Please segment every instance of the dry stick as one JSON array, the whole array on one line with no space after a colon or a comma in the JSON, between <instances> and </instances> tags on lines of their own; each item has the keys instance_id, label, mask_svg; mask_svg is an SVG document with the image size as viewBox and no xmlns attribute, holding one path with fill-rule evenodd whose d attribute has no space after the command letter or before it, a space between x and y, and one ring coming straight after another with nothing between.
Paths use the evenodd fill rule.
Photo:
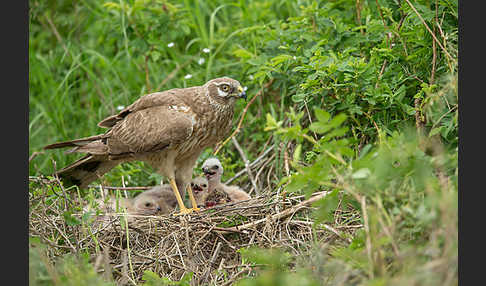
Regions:
<instances>
[{"instance_id":1,"label":"dry stick","mask_svg":"<svg viewBox=\"0 0 486 286\"><path fill-rule=\"evenodd\" d=\"M45 216L45 217L50 223L59 233L69 245L70 247L74 252L75 253L77 253L77 250L70 241L68 237L63 233L61 229L59 229L55 222L56 221L51 220L48 216Z\"/></svg>"},{"instance_id":2,"label":"dry stick","mask_svg":"<svg viewBox=\"0 0 486 286\"><path fill-rule=\"evenodd\" d=\"M216 155L227 142L239 132L243 121L250 105L254 102L256 98L262 94L263 94L264 90L272 85L275 79L271 79L268 83L266 83L254 97L248 102L243 111L239 122L236 129L235 130L219 147L215 150L214 155Z\"/></svg>"},{"instance_id":3,"label":"dry stick","mask_svg":"<svg viewBox=\"0 0 486 286\"><path fill-rule=\"evenodd\" d=\"M57 182L61 189L63 194L64 200L65 209L67 210L68 208L68 201L70 206L73 203L67 197L66 192L57 174L57 170L56 161L52 160L54 167L54 177L56 182Z\"/></svg>"},{"instance_id":4,"label":"dry stick","mask_svg":"<svg viewBox=\"0 0 486 286\"><path fill-rule=\"evenodd\" d=\"M184 261L183 257L178 244L177 239L174 232L173 234L172 232L173 236L176 246L178 253L181 259L181 261L183 265L184 269L188 269L187 268Z\"/></svg>"},{"instance_id":5,"label":"dry stick","mask_svg":"<svg viewBox=\"0 0 486 286\"><path fill-rule=\"evenodd\" d=\"M326 196L329 192L324 192L319 195L312 197L307 200L302 202L291 208L285 210L279 213L272 215L272 216L249 223L224 229L224 231L227 231L242 230L251 228L263 222L265 222L269 220L269 219L274 220L284 218L298 211L302 208L307 206L322 198Z\"/></svg>"},{"instance_id":6,"label":"dry stick","mask_svg":"<svg viewBox=\"0 0 486 286\"><path fill-rule=\"evenodd\" d=\"M138 187L120 187L104 186L100 185L100 187L101 187L106 190L119 190L130 191L143 190L147 190L152 188L156 186ZM99 186L88 185L89 188L94 188L99 187Z\"/></svg>"},{"instance_id":7,"label":"dry stick","mask_svg":"<svg viewBox=\"0 0 486 286\"><path fill-rule=\"evenodd\" d=\"M399 22L396 30L399 31L400 31L401 27L402 26L405 19L408 15L409 14L403 14ZM378 80L380 80L383 74L385 68L387 64L387 59L385 59L380 70L379 77L378 75ZM395 42L395 37L390 40L389 48L392 49ZM380 14L385 27L387 27L381 11L381 7L379 6L378 5L380 13ZM405 53L408 57L408 52L407 52L405 43L406 42L402 41L404 46ZM398 33L399 32L391 31L396 34L399 38L400 37ZM387 39L391 38L390 37L389 33L387 33ZM375 86L376 89L378 86L378 82Z\"/></svg>"},{"instance_id":8,"label":"dry stick","mask_svg":"<svg viewBox=\"0 0 486 286\"><path fill-rule=\"evenodd\" d=\"M127 215L126 213L122 216L124 216L125 227L126 233L125 232L126 238L127 249L126 247L127 253L126 251L129 266L130 268L130 274L133 275L134 275L133 264L132 265L131 252L132 252L130 246L129 232ZM125 186L124 175L123 177L122 175L122 184L124 188ZM125 198L127 198L127 194L124 190ZM130 278L127 273L127 277L131 280L131 278Z\"/></svg>"},{"instance_id":9,"label":"dry stick","mask_svg":"<svg viewBox=\"0 0 486 286\"><path fill-rule=\"evenodd\" d=\"M107 281L112 281L113 279L113 271L110 264L110 260L108 248L104 248L103 251L103 262L102 260L104 271L103 275Z\"/></svg>"},{"instance_id":10,"label":"dry stick","mask_svg":"<svg viewBox=\"0 0 486 286\"><path fill-rule=\"evenodd\" d=\"M211 271L211 269L215 262L217 257L218 256L221 249L222 243L223 242L219 241L213 254L209 262L209 264L203 276L204 277L204 281L207 281L208 279L208 277Z\"/></svg>"},{"instance_id":11,"label":"dry stick","mask_svg":"<svg viewBox=\"0 0 486 286\"><path fill-rule=\"evenodd\" d=\"M382 20L383 24L385 28L385 30L388 28L382 12L381 6L379 5L378 0L375 0L380 16L380 17ZM390 33L387 33L386 35L387 37L387 44L389 44L389 48L391 45ZM389 41L390 39L390 42L388 42Z\"/></svg>"},{"instance_id":12,"label":"dry stick","mask_svg":"<svg viewBox=\"0 0 486 286\"><path fill-rule=\"evenodd\" d=\"M259 195L260 193L255 181L253 174L251 171L249 164L249 161L245 155L244 152L239 144L235 138L236 137L231 137L233 144L240 154L245 164L245 168L249 178L250 178L252 184L256 194Z\"/></svg>"},{"instance_id":13,"label":"dry stick","mask_svg":"<svg viewBox=\"0 0 486 286\"><path fill-rule=\"evenodd\" d=\"M455 62L454 60L444 47L436 37L434 33L432 31L428 26L425 21L415 8L411 3L409 0L405 0L407 3L417 15L423 24L436 42L440 47L449 59L450 61ZM450 62L448 62L450 70L452 71L452 66L451 68Z\"/></svg>"},{"instance_id":14,"label":"dry stick","mask_svg":"<svg viewBox=\"0 0 486 286\"><path fill-rule=\"evenodd\" d=\"M432 50L433 54L432 63L432 67L431 76L429 81L430 83L428 84L432 85L434 83L436 66L436 44L434 40L432 43ZM437 7L437 0L436 1L435 5L436 9L435 18L436 25L434 25L433 28L434 29L433 31L435 35L436 26L437 24L438 26L438 17L437 12L438 14Z\"/></svg>"},{"instance_id":15,"label":"dry stick","mask_svg":"<svg viewBox=\"0 0 486 286\"><path fill-rule=\"evenodd\" d=\"M265 148L268 146L273 137L273 135L272 133L264 144L262 148L262 150L266 150ZM258 154L259 157L262 153L263 154L264 151L262 151Z\"/></svg>"},{"instance_id":16,"label":"dry stick","mask_svg":"<svg viewBox=\"0 0 486 286\"><path fill-rule=\"evenodd\" d=\"M100 240L100 243L106 246L114 249L119 251L121 252L126 250L121 248L120 248L110 244L102 240ZM132 254L139 257L151 260L153 262L154 262L158 259L151 257L140 254L137 253L132 251ZM170 255L173 256L177 256L175 255ZM103 249L107 249L109 248L105 248Z\"/></svg>"},{"instance_id":17,"label":"dry stick","mask_svg":"<svg viewBox=\"0 0 486 286\"><path fill-rule=\"evenodd\" d=\"M284 167L287 176L290 176L289 160L289 156L287 150L290 143L290 141L289 140L289 145L288 143L284 150ZM279 143L282 144L279 146L283 146L283 142Z\"/></svg>"},{"instance_id":18,"label":"dry stick","mask_svg":"<svg viewBox=\"0 0 486 286\"><path fill-rule=\"evenodd\" d=\"M447 44L447 42L443 31L441 27L442 24L444 19L445 13L444 11L441 18L440 24L438 23L437 27L442 38L444 46L448 45Z\"/></svg>"},{"instance_id":19,"label":"dry stick","mask_svg":"<svg viewBox=\"0 0 486 286\"><path fill-rule=\"evenodd\" d=\"M126 280L130 281L131 282L136 286L136 284L134 280L130 277L128 273L127 262L127 251L125 250L122 255L123 255L121 267L122 267L121 274L122 272L122 279L124 279L125 280L123 284L126 284ZM117 266L113 267L116 268L116 267Z\"/></svg>"},{"instance_id":20,"label":"dry stick","mask_svg":"<svg viewBox=\"0 0 486 286\"><path fill-rule=\"evenodd\" d=\"M45 153L41 151L41 152L36 151L34 152L33 152L31 156L29 158L29 163L37 156L41 154L43 154Z\"/></svg>"},{"instance_id":21,"label":"dry stick","mask_svg":"<svg viewBox=\"0 0 486 286\"><path fill-rule=\"evenodd\" d=\"M30 229L29 231L31 231L39 237L42 242L48 244L54 248L54 249L59 248L68 249L72 249L71 247L62 245L58 245L58 244L44 237L44 235L39 232L38 231L34 229ZM34 235L33 237L35 237Z\"/></svg>"},{"instance_id":22,"label":"dry stick","mask_svg":"<svg viewBox=\"0 0 486 286\"><path fill-rule=\"evenodd\" d=\"M375 88L378 88L378 83L382 76L384 72L384 70L387 64L387 59L385 59L380 70L380 72L378 76L378 80L375 85ZM378 2L378 0L375 0L380 16L380 18L381 18L386 31L387 27L388 28L382 12L381 7ZM390 49L392 48L392 40L390 39L390 35L391 34L387 33L386 34L387 43Z\"/></svg>"},{"instance_id":23,"label":"dry stick","mask_svg":"<svg viewBox=\"0 0 486 286\"><path fill-rule=\"evenodd\" d=\"M224 286L225 286L233 284L239 276L245 272L251 271L251 268L248 267L244 269L235 274L232 278L223 284L221 285Z\"/></svg>"},{"instance_id":24,"label":"dry stick","mask_svg":"<svg viewBox=\"0 0 486 286\"><path fill-rule=\"evenodd\" d=\"M268 155L268 154L274 147L274 145L272 145L260 156L251 163L249 165L250 168L254 166L261 160ZM239 177L246 172L244 171L246 170L241 170L232 178L226 181L225 184L229 184L230 183L234 180Z\"/></svg>"},{"instance_id":25,"label":"dry stick","mask_svg":"<svg viewBox=\"0 0 486 286\"><path fill-rule=\"evenodd\" d=\"M67 55L69 52L63 40L54 24L46 13L44 16L46 19L55 36L57 39L61 44Z\"/></svg>"},{"instance_id":26,"label":"dry stick","mask_svg":"<svg viewBox=\"0 0 486 286\"><path fill-rule=\"evenodd\" d=\"M310 124L314 123L313 122L311 118L311 116L308 108L307 101L308 100L304 100L304 106L306 110ZM315 140L318 140L317 135L314 131L312 131Z\"/></svg>"},{"instance_id":27,"label":"dry stick","mask_svg":"<svg viewBox=\"0 0 486 286\"><path fill-rule=\"evenodd\" d=\"M275 153L267 159L261 166L259 171L257 171L257 173L255 177L255 181L258 182L260 174L262 173L264 169L268 164L268 163L272 162L273 158L274 159L276 155ZM264 180L259 180L262 181ZM261 184L263 184L262 182Z\"/></svg>"},{"instance_id":28,"label":"dry stick","mask_svg":"<svg viewBox=\"0 0 486 286\"><path fill-rule=\"evenodd\" d=\"M383 230L388 237L390 238L390 243L391 241L392 248L396 256L396 257L400 257L400 252L394 240L390 230L383 220L380 215L377 215L379 223L383 226Z\"/></svg>"},{"instance_id":29,"label":"dry stick","mask_svg":"<svg viewBox=\"0 0 486 286\"><path fill-rule=\"evenodd\" d=\"M359 27L360 25L360 31L363 36L365 33L362 27L361 22L361 13L360 15L361 9L360 0L356 0L356 7L357 19L357 23Z\"/></svg>"},{"instance_id":30,"label":"dry stick","mask_svg":"<svg viewBox=\"0 0 486 286\"><path fill-rule=\"evenodd\" d=\"M163 81L158 85L156 90L160 90L160 88L166 84L168 82L173 79L180 70L190 63L193 59L194 58L192 58L188 60L181 65L178 65Z\"/></svg>"},{"instance_id":31,"label":"dry stick","mask_svg":"<svg viewBox=\"0 0 486 286\"><path fill-rule=\"evenodd\" d=\"M366 234L366 247L368 259L370 268L369 271L370 278L372 279L374 278L373 263L371 244L370 231L368 221L368 217L366 207L366 197L362 195L361 202L361 206L363 213L364 227Z\"/></svg>"},{"instance_id":32,"label":"dry stick","mask_svg":"<svg viewBox=\"0 0 486 286\"><path fill-rule=\"evenodd\" d=\"M144 60L145 78L146 83L147 93L149 93L151 92L151 88L150 83L149 76L148 61L149 55L148 52L145 56ZM151 51L153 47L152 46L149 52Z\"/></svg>"},{"instance_id":33,"label":"dry stick","mask_svg":"<svg viewBox=\"0 0 486 286\"><path fill-rule=\"evenodd\" d=\"M441 120L451 112L458 108L458 105L455 105L446 112L432 125L431 130L435 128L438 123L440 123Z\"/></svg>"},{"instance_id":34,"label":"dry stick","mask_svg":"<svg viewBox=\"0 0 486 286\"><path fill-rule=\"evenodd\" d=\"M332 232L336 235L342 239L344 239L349 243L353 242L352 241L350 238L346 238L340 233L335 229L332 227L326 224L321 224L324 228ZM306 221L294 220L290 220L289 223L293 223L302 224L312 225L313 223L314 222Z\"/></svg>"}]
</instances>

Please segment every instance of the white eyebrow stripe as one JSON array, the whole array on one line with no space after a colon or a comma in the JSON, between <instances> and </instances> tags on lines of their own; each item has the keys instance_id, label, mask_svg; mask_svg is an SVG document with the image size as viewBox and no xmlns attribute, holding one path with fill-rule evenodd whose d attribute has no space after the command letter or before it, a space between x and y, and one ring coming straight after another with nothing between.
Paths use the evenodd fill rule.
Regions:
<instances>
[{"instance_id":1,"label":"white eyebrow stripe","mask_svg":"<svg viewBox=\"0 0 486 286\"><path fill-rule=\"evenodd\" d=\"M225 84L231 86L231 84L227 82L223 82L219 83L214 83L218 86Z\"/></svg>"}]
</instances>

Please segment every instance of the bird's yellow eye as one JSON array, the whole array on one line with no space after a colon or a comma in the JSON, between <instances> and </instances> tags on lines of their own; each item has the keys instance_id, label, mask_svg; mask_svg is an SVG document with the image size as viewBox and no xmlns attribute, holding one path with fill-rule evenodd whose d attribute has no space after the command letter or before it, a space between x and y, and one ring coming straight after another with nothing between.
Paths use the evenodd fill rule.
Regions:
<instances>
[{"instance_id":1,"label":"bird's yellow eye","mask_svg":"<svg viewBox=\"0 0 486 286\"><path fill-rule=\"evenodd\" d=\"M226 84L222 84L224 85L221 85L221 90L224 92L228 92L230 88L230 86Z\"/></svg>"}]
</instances>

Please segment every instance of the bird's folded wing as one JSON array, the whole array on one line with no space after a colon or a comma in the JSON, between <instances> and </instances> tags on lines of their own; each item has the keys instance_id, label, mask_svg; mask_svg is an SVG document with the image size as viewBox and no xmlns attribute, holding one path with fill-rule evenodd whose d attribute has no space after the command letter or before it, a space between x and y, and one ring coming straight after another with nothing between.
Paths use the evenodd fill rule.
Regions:
<instances>
[{"instance_id":1,"label":"bird's folded wing","mask_svg":"<svg viewBox=\"0 0 486 286\"><path fill-rule=\"evenodd\" d=\"M185 89L174 89L162 92L158 92L142 96L137 100L122 110L117 114L108 117L99 122L97 126L108 128L112 127L118 122L122 120L130 114L141 110L158 106L172 106L181 104L185 104L181 97L188 96L194 96L196 90L193 88L187 88Z\"/></svg>"},{"instance_id":2,"label":"bird's folded wing","mask_svg":"<svg viewBox=\"0 0 486 286\"><path fill-rule=\"evenodd\" d=\"M176 106L157 106L140 110L129 114L121 121L118 122L109 132L109 136L107 142L110 154L141 153L156 151L182 143L189 138L192 134L196 118L189 107L181 104Z\"/></svg>"}]
</instances>

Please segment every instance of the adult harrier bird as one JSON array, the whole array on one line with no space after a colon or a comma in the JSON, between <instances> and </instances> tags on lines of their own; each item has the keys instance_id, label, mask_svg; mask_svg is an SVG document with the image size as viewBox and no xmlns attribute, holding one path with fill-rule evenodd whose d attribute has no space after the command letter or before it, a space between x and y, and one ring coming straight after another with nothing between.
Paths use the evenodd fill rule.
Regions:
<instances>
[{"instance_id":1,"label":"adult harrier bird","mask_svg":"<svg viewBox=\"0 0 486 286\"><path fill-rule=\"evenodd\" d=\"M110 128L106 133L89 137L48 145L43 149L50 149L66 147L75 147L69 151L89 154L57 172L62 179L83 188L119 164L129 161L137 160L146 162L162 175L167 177L180 207L180 214L187 214L198 210L193 194L189 187L189 195L192 205L192 209L185 208L182 199L192 177L192 172L196 161L200 154L205 148L213 146L226 137L231 130L235 101L239 98L246 98L246 94L238 81L227 77L210 80L202 86L172 89L143 96L117 114L107 117L97 125L101 127Z\"/></svg>"}]
</instances>

